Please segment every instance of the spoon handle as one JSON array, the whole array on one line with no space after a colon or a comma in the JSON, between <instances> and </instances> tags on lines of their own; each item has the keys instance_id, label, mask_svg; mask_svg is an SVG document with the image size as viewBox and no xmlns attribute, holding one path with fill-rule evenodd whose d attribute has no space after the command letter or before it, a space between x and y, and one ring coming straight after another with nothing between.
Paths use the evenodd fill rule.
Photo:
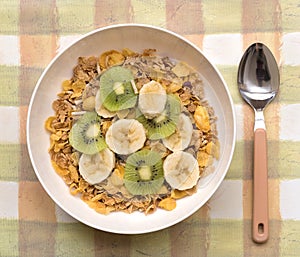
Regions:
<instances>
[{"instance_id":1,"label":"spoon handle","mask_svg":"<svg viewBox=\"0 0 300 257\"><path fill-rule=\"evenodd\" d=\"M258 243L263 243L267 241L269 235L269 231L268 202L268 183L267 160L267 145L266 130L261 128L257 128L254 133L254 161L253 184L253 222L252 227L253 231L253 240Z\"/></svg>"}]
</instances>

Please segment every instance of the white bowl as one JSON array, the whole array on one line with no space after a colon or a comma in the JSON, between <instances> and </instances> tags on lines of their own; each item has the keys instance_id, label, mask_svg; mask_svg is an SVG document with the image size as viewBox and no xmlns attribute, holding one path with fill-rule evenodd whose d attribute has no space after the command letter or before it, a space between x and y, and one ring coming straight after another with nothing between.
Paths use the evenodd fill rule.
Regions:
<instances>
[{"instance_id":1,"label":"white bowl","mask_svg":"<svg viewBox=\"0 0 300 257\"><path fill-rule=\"evenodd\" d=\"M28 148L33 167L40 182L54 202L70 215L81 222L97 229L109 232L127 234L134 234L152 232L171 226L183 220L195 212L204 205L217 189L227 173L233 155L236 134L235 119L233 103L224 80L218 71L197 47L173 32L151 26L134 24L125 24L97 29L85 35L54 58L45 70L37 83L30 102L27 124L27 138ZM72 68L76 65L78 56L98 55L102 52L112 49L121 49L126 47L138 52L148 48L155 48L161 56L165 55L186 62L201 73L204 83L205 97L213 107L217 118L217 127L220 144L220 159L214 163L215 172L199 181L198 190L195 194L177 201L177 207L172 211L158 210L149 216L138 212L130 214L119 212L112 213L108 215L101 215L92 209L78 197L71 196L68 187L52 168L48 152L49 144L49 135L44 127L45 120L54 114L51 106L61 88L61 82L72 77Z\"/></svg>"}]
</instances>

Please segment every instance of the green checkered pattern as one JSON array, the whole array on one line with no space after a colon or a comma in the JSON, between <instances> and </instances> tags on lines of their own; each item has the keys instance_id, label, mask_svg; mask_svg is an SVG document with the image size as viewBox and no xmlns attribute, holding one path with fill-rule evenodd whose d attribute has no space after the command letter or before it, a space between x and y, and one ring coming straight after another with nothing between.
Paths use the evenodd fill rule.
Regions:
<instances>
[{"instance_id":1,"label":"green checkered pattern","mask_svg":"<svg viewBox=\"0 0 300 257\"><path fill-rule=\"evenodd\" d=\"M300 124L298 120L300 109L300 5L298 0L272 0L260 1L242 0L113 0L41 0L1 0L0 17L0 234L0 256L40 256L110 256L135 257L140 256L187 257L212 256L224 257L233 256L300 256L300 208L298 199L300 194ZM138 23L149 24L169 29L183 36L201 48L211 61L216 64L227 83L234 102L237 118L237 142L233 160L226 178L214 196L197 212L182 222L164 230L142 235L119 235L96 230L78 222L62 211L47 195L34 174L27 151L25 131L28 106L33 89L43 70L60 49L77 37L96 28L118 23ZM270 228L270 237L267 243L260 245L253 243L251 236L251 214L252 184L253 112L242 100L237 89L236 78L239 59L246 48L255 41L261 41L270 47L280 65L281 80L280 93L265 112L268 137Z\"/></svg>"}]
</instances>

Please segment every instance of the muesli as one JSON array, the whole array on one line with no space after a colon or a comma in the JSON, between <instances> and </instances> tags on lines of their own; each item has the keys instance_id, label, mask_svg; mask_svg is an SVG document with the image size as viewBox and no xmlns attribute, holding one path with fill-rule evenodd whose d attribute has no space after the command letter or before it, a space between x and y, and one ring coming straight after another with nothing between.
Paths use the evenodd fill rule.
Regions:
<instances>
[{"instance_id":1,"label":"muesli","mask_svg":"<svg viewBox=\"0 0 300 257\"><path fill-rule=\"evenodd\" d=\"M219 145L214 111L203 96L203 84L198 72L184 62L160 56L156 53L156 49L146 49L141 54L128 49L106 51L99 56L79 57L71 78L62 82L62 90L52 105L55 114L46 120L45 127L50 133L50 145L49 152L54 169L63 179L70 189L71 194L78 195L92 208L103 215L115 211L123 211L129 213L139 211L149 214L160 208L172 211L176 206L176 200L196 193L198 180L205 174L213 170L213 159L219 159Z\"/></svg>"}]
</instances>

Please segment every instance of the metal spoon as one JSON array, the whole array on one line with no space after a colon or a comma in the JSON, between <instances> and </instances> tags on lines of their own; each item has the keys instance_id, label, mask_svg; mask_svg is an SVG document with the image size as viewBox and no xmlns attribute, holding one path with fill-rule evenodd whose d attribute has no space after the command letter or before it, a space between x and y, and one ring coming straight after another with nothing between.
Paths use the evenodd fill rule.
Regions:
<instances>
[{"instance_id":1,"label":"metal spoon","mask_svg":"<svg viewBox=\"0 0 300 257\"><path fill-rule=\"evenodd\" d=\"M267 241L269 236L268 197L267 145L266 142L267 138L263 112L265 107L273 100L278 92L280 83L278 66L274 57L269 49L263 43L254 43L246 50L240 62L237 81L238 83L240 93L243 98L254 110L255 114L254 137L254 159L253 182L253 200L252 235L253 240L258 243L263 243Z\"/></svg>"}]
</instances>

